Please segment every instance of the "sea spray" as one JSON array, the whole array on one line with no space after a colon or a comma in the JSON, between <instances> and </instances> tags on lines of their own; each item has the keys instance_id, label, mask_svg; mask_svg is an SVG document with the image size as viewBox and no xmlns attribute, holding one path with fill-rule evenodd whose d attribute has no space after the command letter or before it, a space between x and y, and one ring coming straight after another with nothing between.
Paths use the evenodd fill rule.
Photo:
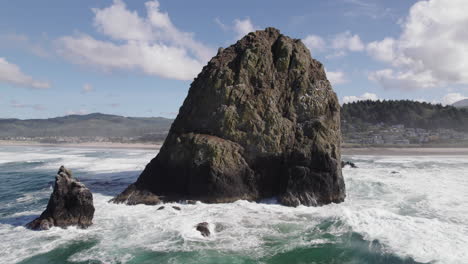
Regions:
<instances>
[{"instance_id":1,"label":"sea spray","mask_svg":"<svg viewBox=\"0 0 468 264\"><path fill-rule=\"evenodd\" d=\"M345 157L359 165L358 169L345 168L344 174L348 189L348 200L343 203L314 208L301 206L296 208L285 207L277 204L240 201L228 204L182 204L180 211L171 209L171 204L158 211L157 207L141 205L133 206L118 205L106 202L114 195L126 187L126 182L134 181L139 172L130 168L137 167L140 171L148 160L140 160L155 155L152 151L115 150L75 150L40 148L12 148L0 150L0 157L11 157L9 161L0 161L0 176L4 183L0 188L0 235L3 247L0 251L0 263L35 263L39 262L62 263L295 263L428 263L468 263L466 248L468 241L468 178L461 177L468 168L467 157L445 156L412 157L352 156ZM71 168L80 171L86 175L81 179L94 193L96 211L92 226L84 231L73 227L66 229L55 228L41 232L30 231L21 226L35 217L44 209L51 191L51 179L48 167L54 168L63 161L73 159L82 167ZM119 166L113 163L128 157L127 172L114 172L89 165L89 172L86 163L91 155L109 166ZM30 166L29 160L20 161L20 154L26 152L26 158L53 155L62 153L62 157L44 158L41 163ZM211 237L204 237L193 227L199 222L209 222L212 233Z\"/></svg>"}]
</instances>

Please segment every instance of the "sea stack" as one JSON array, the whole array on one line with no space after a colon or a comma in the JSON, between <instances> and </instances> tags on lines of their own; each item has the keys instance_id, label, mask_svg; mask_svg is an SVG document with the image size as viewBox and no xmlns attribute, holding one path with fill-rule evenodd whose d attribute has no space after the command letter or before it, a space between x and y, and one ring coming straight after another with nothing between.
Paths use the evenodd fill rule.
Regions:
<instances>
[{"instance_id":1,"label":"sea stack","mask_svg":"<svg viewBox=\"0 0 468 264\"><path fill-rule=\"evenodd\" d=\"M231 202L240 199L255 201L265 198L277 197L281 204L292 206L304 205L313 206L342 202L345 198L345 186L341 170L340 138L340 105L320 62L312 58L309 51L299 39L292 39L283 35L275 27L263 30L250 33L230 47L219 50L217 55L211 59L191 85L188 95L183 104L158 155L148 164L136 182L112 200L117 203L140 204L155 204L168 201L195 200L210 203Z\"/></svg>"},{"instance_id":2,"label":"sea stack","mask_svg":"<svg viewBox=\"0 0 468 264\"><path fill-rule=\"evenodd\" d=\"M83 184L73 177L71 171L62 166L61 166L55 178L55 184L46 209L39 217L26 225L26 227L36 230L46 230L54 226L62 227L63 228L69 226L77 226L81 228L85 228L91 225L95 209L93 205L93 197L91 191Z\"/></svg>"}]
</instances>

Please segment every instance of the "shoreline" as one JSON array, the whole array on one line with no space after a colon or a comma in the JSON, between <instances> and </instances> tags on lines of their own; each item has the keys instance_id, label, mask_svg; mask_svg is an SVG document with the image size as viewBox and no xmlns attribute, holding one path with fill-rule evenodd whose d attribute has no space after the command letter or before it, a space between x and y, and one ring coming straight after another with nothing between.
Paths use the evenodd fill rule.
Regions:
<instances>
[{"instance_id":1,"label":"shoreline","mask_svg":"<svg viewBox=\"0 0 468 264\"><path fill-rule=\"evenodd\" d=\"M394 156L413 155L417 156L438 155L459 155L468 156L468 147L455 148L443 147L342 147L341 151L343 155L381 155ZM16 146L47 147L70 148L85 148L108 149L134 149L155 150L159 150L163 143L126 143L104 142L69 143L58 144L23 141L0 140L0 146Z\"/></svg>"},{"instance_id":2,"label":"shoreline","mask_svg":"<svg viewBox=\"0 0 468 264\"><path fill-rule=\"evenodd\" d=\"M421 148L413 147L408 148L396 147L381 147L383 148L375 147L368 147L366 148L342 148L341 150L343 155L371 155L394 156L410 156L408 155L421 156L438 155L445 156L449 155L458 156L468 156L468 148L452 148L442 147L438 148L434 147L419 147Z\"/></svg>"},{"instance_id":3,"label":"shoreline","mask_svg":"<svg viewBox=\"0 0 468 264\"><path fill-rule=\"evenodd\" d=\"M43 147L76 148L87 148L110 149L149 149L158 150L162 147L162 143L156 143L152 144L146 143L126 143L104 142L96 142L74 143L65 143L61 144L61 143L57 144L49 143L31 142L25 141L12 141L0 140L0 146L20 146Z\"/></svg>"}]
</instances>

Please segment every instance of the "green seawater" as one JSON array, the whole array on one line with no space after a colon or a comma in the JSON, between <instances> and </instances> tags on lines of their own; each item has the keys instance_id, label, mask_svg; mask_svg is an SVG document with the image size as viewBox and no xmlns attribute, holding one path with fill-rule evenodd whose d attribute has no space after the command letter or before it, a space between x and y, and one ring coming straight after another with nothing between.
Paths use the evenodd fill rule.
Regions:
<instances>
[{"instance_id":1,"label":"green seawater","mask_svg":"<svg viewBox=\"0 0 468 264\"><path fill-rule=\"evenodd\" d=\"M242 201L226 204L179 204L181 211L172 209L170 204L162 211L153 206L129 206L112 204L107 201L134 181L146 164L155 154L151 151L135 150L70 149L29 147L9 147L0 150L0 263L20 263L24 264L51 263L218 263L325 263L341 264L408 263L468 263L468 182L468 178L459 177L468 171L468 157L419 157L349 156L344 158L358 164L358 169L344 168L344 173L348 194L346 202L319 207L286 207L276 204L274 198L258 203ZM93 226L84 230L73 227L67 229L53 228L47 231L33 231L23 228L24 224L34 219L44 210L51 192L55 173L62 164L72 169L75 175L92 190L96 209ZM211 237L202 237L194 226L205 221L209 223Z\"/></svg>"},{"instance_id":2,"label":"green seawater","mask_svg":"<svg viewBox=\"0 0 468 264\"><path fill-rule=\"evenodd\" d=\"M369 243L363 239L360 235L354 233L349 236L350 241L345 244L341 244L327 243L313 247L301 247L263 257L253 257L234 252L222 252L215 250L206 250L185 252L177 251L163 252L139 250L135 250L130 253L135 257L126 261L115 261L115 263L126 263L130 264L145 263L204 263L215 264L220 263L233 264L268 263L272 264L287 263L347 263L351 264L356 263L406 264L415 263L419 263L409 258L403 258L382 252L381 246L377 242ZM91 248L97 245L98 241L79 241L66 244L49 252L37 255L20 262L22 264L37 264L60 263L74 264L79 263L104 263L98 260L76 261L69 261L70 258L77 253Z\"/></svg>"}]
</instances>

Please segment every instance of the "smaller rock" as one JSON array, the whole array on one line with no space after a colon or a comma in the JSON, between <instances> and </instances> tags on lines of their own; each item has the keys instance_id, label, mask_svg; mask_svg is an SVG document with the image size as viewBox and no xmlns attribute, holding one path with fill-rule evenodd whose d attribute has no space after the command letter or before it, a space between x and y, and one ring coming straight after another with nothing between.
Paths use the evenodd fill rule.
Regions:
<instances>
[{"instance_id":1,"label":"smaller rock","mask_svg":"<svg viewBox=\"0 0 468 264\"><path fill-rule=\"evenodd\" d=\"M199 231L202 235L202 236L206 237L210 236L211 233L208 227L209 227L209 224L207 222L204 222L200 223L195 226L197 231Z\"/></svg>"},{"instance_id":2,"label":"smaller rock","mask_svg":"<svg viewBox=\"0 0 468 264\"><path fill-rule=\"evenodd\" d=\"M173 209L180 211L182 209L180 207L176 206L172 206Z\"/></svg>"},{"instance_id":3,"label":"smaller rock","mask_svg":"<svg viewBox=\"0 0 468 264\"><path fill-rule=\"evenodd\" d=\"M110 200L109 202L118 203L125 203L128 205L144 204L147 205L156 205L161 203L160 197L146 190L140 190L134 185L136 184L132 184L123 192L116 197Z\"/></svg>"},{"instance_id":4,"label":"smaller rock","mask_svg":"<svg viewBox=\"0 0 468 264\"><path fill-rule=\"evenodd\" d=\"M55 183L53 191L51 195L45 211L36 219L27 224L26 227L35 230L46 230L56 226L64 228L73 225L81 228L85 228L91 225L95 209L93 205L93 197L91 191L82 183L72 176L71 171L62 166L61 166L55 178Z\"/></svg>"},{"instance_id":5,"label":"smaller rock","mask_svg":"<svg viewBox=\"0 0 468 264\"><path fill-rule=\"evenodd\" d=\"M161 206L156 210L163 210L165 207L166 206Z\"/></svg>"},{"instance_id":6,"label":"smaller rock","mask_svg":"<svg viewBox=\"0 0 468 264\"><path fill-rule=\"evenodd\" d=\"M400 172L395 171L391 171L391 174L398 174Z\"/></svg>"},{"instance_id":7,"label":"smaller rock","mask_svg":"<svg viewBox=\"0 0 468 264\"><path fill-rule=\"evenodd\" d=\"M344 168L346 166L350 166L352 168L358 168L353 162L347 161L342 161L341 163L341 167Z\"/></svg>"},{"instance_id":8,"label":"smaller rock","mask_svg":"<svg viewBox=\"0 0 468 264\"><path fill-rule=\"evenodd\" d=\"M186 200L187 205L188 204L192 204L193 205L197 203L197 201L195 200Z\"/></svg>"}]
</instances>

